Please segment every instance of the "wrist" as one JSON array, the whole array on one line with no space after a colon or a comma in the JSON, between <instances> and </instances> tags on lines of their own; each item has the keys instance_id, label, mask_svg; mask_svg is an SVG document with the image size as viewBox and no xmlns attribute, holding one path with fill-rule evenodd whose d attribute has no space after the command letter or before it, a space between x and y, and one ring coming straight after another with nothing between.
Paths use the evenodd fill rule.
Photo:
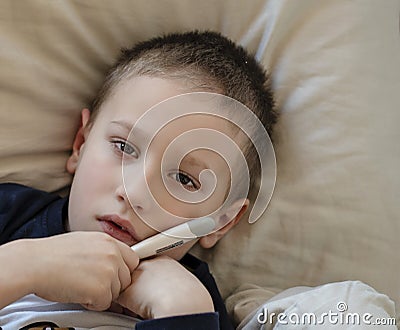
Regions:
<instances>
[{"instance_id":1,"label":"wrist","mask_svg":"<svg viewBox=\"0 0 400 330\"><path fill-rule=\"evenodd\" d=\"M6 244L0 247L0 262L3 266L0 275L0 308L5 306L32 292L33 284L33 277L29 275L29 261L32 259L30 255L30 247L29 240L18 240Z\"/></svg>"}]
</instances>

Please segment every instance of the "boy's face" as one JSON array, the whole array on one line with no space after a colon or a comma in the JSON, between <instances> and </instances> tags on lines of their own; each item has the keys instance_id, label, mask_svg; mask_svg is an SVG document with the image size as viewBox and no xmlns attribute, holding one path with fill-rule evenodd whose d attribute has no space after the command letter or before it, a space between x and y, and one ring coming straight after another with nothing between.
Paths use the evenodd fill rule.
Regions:
<instances>
[{"instance_id":1,"label":"boy's face","mask_svg":"<svg viewBox=\"0 0 400 330\"><path fill-rule=\"evenodd\" d=\"M173 161L165 164L165 168L161 170L162 158L170 144L182 133L199 128L208 128L232 135L231 129L225 120L208 115L192 115L173 122L157 134L149 128L142 127L139 135L130 135L131 129L142 115L150 108L166 99L186 92L184 86L175 81L148 77L135 77L116 87L115 91L103 104L93 124L88 124L89 113L86 109L82 113L82 128L78 133L74 142L73 153L67 162L67 169L74 177L69 200L68 223L71 231L103 231L131 246L139 241L185 221L184 218L188 219L200 217L211 213L224 203L226 193L230 188L230 169L222 157L211 150L201 149L191 151L177 167ZM200 171L210 169L216 176L216 186L210 197L198 203L190 203L182 201L171 194L171 190L184 188L188 193L197 191L201 194ZM240 217L248 206L247 201L232 223L199 241L206 247L213 246ZM169 256L179 259L196 242L192 242L169 252ZM144 141L154 136L148 149ZM124 178L122 174L122 163L126 164ZM147 192L151 190L152 198ZM161 174L164 169L167 173ZM142 161L145 156L147 161Z\"/></svg>"}]
</instances>

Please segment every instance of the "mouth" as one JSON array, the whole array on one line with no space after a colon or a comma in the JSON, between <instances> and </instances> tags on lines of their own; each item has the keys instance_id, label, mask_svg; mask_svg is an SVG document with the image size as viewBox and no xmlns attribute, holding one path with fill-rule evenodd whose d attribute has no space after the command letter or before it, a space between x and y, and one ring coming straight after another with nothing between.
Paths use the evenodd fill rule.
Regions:
<instances>
[{"instance_id":1,"label":"mouth","mask_svg":"<svg viewBox=\"0 0 400 330\"><path fill-rule=\"evenodd\" d=\"M129 220L123 219L116 215L105 215L97 218L104 232L116 239L123 242L129 246L132 246L140 241L134 229Z\"/></svg>"}]
</instances>

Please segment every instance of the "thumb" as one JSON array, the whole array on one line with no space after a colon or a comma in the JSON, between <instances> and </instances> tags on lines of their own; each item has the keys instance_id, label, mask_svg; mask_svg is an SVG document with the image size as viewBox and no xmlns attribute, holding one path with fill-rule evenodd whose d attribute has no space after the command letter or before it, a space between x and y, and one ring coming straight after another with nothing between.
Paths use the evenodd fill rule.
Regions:
<instances>
[{"instance_id":1,"label":"thumb","mask_svg":"<svg viewBox=\"0 0 400 330\"><path fill-rule=\"evenodd\" d=\"M117 240L121 253L121 255L125 263L129 269L131 274L136 269L140 261L138 256L136 252L132 250L129 246L122 242Z\"/></svg>"}]
</instances>

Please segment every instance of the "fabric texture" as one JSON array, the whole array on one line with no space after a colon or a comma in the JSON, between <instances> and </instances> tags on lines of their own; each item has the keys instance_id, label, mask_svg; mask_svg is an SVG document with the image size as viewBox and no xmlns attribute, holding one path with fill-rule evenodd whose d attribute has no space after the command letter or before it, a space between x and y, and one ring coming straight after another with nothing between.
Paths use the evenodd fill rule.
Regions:
<instances>
[{"instance_id":1,"label":"fabric texture","mask_svg":"<svg viewBox=\"0 0 400 330\"><path fill-rule=\"evenodd\" d=\"M225 298L245 282L267 288L266 295L299 285L312 286L347 280L359 280L388 295L400 305L399 256L400 244L400 177L397 172L400 167L400 131L397 126L400 121L400 83L399 0L345 0L326 1L312 0L220 0L188 1L72 0L64 1L28 0L24 1L2 0L0 7L0 181L20 183L53 192L68 187L72 179L65 170L65 165L79 121L80 110L88 105L120 48L163 33L201 29L217 30L246 47L269 70L280 118L274 134L278 173L274 196L264 216L253 225L243 222L211 251L196 250L195 254L208 262Z\"/></svg>"},{"instance_id":2,"label":"fabric texture","mask_svg":"<svg viewBox=\"0 0 400 330\"><path fill-rule=\"evenodd\" d=\"M66 217L67 198L60 199L58 196L17 184L0 184L0 245L14 240L24 238L34 238L47 237L65 232L63 221Z\"/></svg>"},{"instance_id":3,"label":"fabric texture","mask_svg":"<svg viewBox=\"0 0 400 330\"><path fill-rule=\"evenodd\" d=\"M237 329L249 330L296 329L380 329L396 329L395 308L394 303L385 295L379 293L364 283L357 281L345 281L341 282L331 283L316 287L296 287L285 290L268 301L263 303L255 310L250 313L242 320ZM253 293L248 296L253 297Z\"/></svg>"}]
</instances>

